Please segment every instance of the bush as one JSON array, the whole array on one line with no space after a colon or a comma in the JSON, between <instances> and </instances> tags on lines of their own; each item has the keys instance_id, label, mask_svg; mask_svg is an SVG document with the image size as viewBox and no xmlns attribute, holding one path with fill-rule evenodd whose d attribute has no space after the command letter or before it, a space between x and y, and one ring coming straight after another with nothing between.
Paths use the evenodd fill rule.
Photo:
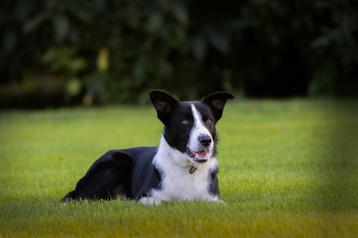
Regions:
<instances>
[{"instance_id":1,"label":"bush","mask_svg":"<svg viewBox=\"0 0 358 238\"><path fill-rule=\"evenodd\" d=\"M14 84L26 78L25 72L30 71L41 79L46 78L60 78L65 80L63 92L63 103L71 103L85 101L92 103L125 102L146 102L145 96L149 88L162 88L173 91L184 98L199 96L215 90L224 89L234 91L241 95L260 97L264 96L275 97L314 95L354 95L357 84L355 79L357 75L358 52L357 45L357 20L358 6L351 1L328 1L320 0L291 2L266 0L217 2L211 1L171 1L167 0L147 1L134 0L120 1L107 0L71 1L8 0L3 2L0 11L0 24L2 32L0 55L1 84ZM45 73L48 77L42 77Z\"/></svg>"}]
</instances>

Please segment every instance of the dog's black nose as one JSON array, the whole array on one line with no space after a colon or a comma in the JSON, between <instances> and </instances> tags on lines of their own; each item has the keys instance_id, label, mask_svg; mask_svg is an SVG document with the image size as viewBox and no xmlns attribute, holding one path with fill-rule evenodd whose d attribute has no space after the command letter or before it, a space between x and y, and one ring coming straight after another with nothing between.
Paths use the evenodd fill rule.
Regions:
<instances>
[{"instance_id":1,"label":"dog's black nose","mask_svg":"<svg viewBox=\"0 0 358 238\"><path fill-rule=\"evenodd\" d=\"M206 147L209 146L212 140L210 136L205 134L201 134L203 135L199 135L198 139L201 144L201 145Z\"/></svg>"}]
</instances>

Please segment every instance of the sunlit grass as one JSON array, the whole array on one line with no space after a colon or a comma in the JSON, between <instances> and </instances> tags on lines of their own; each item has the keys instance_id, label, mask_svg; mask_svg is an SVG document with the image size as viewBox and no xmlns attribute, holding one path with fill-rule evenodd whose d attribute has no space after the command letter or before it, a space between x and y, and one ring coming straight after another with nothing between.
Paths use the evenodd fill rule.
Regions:
<instances>
[{"instance_id":1,"label":"sunlit grass","mask_svg":"<svg viewBox=\"0 0 358 238\"><path fill-rule=\"evenodd\" d=\"M219 137L220 188L225 204L194 202L169 203L158 207L146 207L131 201L83 202L64 204L58 202L86 171L93 161L109 149L158 144L162 126L156 118L153 108L112 107L93 109L70 109L39 111L2 111L0 115L0 236L9 237L54 237L81 236L88 237L169 237L256 237L354 237L358 232L358 117L358 101L319 101L291 100L287 101L237 101L228 105L223 118L218 125Z\"/></svg>"}]
</instances>

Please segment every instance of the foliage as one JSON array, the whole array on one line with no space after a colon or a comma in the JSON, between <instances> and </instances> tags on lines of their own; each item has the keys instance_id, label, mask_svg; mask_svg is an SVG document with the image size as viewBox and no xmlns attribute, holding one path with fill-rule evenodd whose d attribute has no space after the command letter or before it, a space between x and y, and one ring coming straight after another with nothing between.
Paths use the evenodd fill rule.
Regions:
<instances>
[{"instance_id":1,"label":"foliage","mask_svg":"<svg viewBox=\"0 0 358 238\"><path fill-rule=\"evenodd\" d=\"M82 108L41 111L4 111L0 113L0 183L0 237L288 237L356 237L358 230L358 191L357 186L358 158L357 119L351 116L358 113L358 101L343 101L339 102L290 100L277 102L271 101L257 101L229 102L224 116L218 124L220 139L218 150L220 188L225 204L216 204L205 202L172 202L156 207L143 206L129 201L78 202L64 205L59 201L75 184L97 158L109 149L158 144L162 125L156 118L154 110L148 107L113 107L86 109Z\"/></svg>"},{"instance_id":2,"label":"foliage","mask_svg":"<svg viewBox=\"0 0 358 238\"><path fill-rule=\"evenodd\" d=\"M28 69L39 75L45 74L54 75L69 82L64 83L66 97L92 98L92 102L144 102L145 94L149 88L163 88L173 91L184 97L194 97L219 89L231 90L249 96L338 95L354 95L357 84L356 80L358 59L358 6L352 1L336 1L322 0L304 1L254 0L217 2L213 1L157 0L146 1L138 0L125 0L121 1L107 0L76 1L36 0L21 1L16 0L4 0L0 9L0 26L2 30L2 37L0 41L0 68L2 75L0 83L7 84L26 78ZM105 69L101 69L100 62L108 64Z\"/></svg>"}]
</instances>

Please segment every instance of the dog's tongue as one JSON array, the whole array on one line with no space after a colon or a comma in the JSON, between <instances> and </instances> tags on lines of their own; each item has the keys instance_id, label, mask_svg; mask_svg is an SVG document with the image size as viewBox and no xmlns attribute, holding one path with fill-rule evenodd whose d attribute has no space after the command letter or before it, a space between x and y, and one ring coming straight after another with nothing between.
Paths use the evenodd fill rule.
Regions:
<instances>
[{"instance_id":1,"label":"dog's tongue","mask_svg":"<svg viewBox=\"0 0 358 238\"><path fill-rule=\"evenodd\" d=\"M207 152L204 150L197 152L194 153L196 158L199 159L199 158L203 158L207 156Z\"/></svg>"}]
</instances>

